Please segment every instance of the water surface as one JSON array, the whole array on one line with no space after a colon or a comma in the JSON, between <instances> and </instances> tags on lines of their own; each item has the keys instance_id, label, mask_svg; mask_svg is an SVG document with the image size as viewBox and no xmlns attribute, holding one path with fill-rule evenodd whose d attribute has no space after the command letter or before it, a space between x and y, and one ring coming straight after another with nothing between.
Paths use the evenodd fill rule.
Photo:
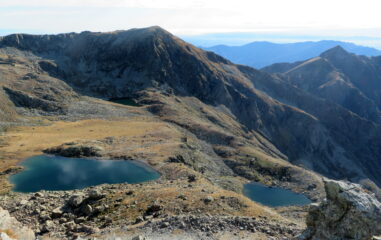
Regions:
<instances>
[{"instance_id":1,"label":"water surface","mask_svg":"<svg viewBox=\"0 0 381 240\"><path fill-rule=\"evenodd\" d=\"M110 101L115 103L131 106L138 107L142 106L139 104L134 100L130 98L117 98L115 99L110 99Z\"/></svg>"},{"instance_id":2,"label":"water surface","mask_svg":"<svg viewBox=\"0 0 381 240\"><path fill-rule=\"evenodd\" d=\"M276 187L269 187L265 185L258 183L254 183L244 184L244 195L254 201L270 207L290 206L291 205L306 205L311 203L311 200L306 197L305 195L293 192L293 191L282 188Z\"/></svg>"},{"instance_id":3,"label":"water surface","mask_svg":"<svg viewBox=\"0 0 381 240\"><path fill-rule=\"evenodd\" d=\"M27 169L10 177L10 181L14 184L14 191L21 192L35 192L41 190L68 190L77 189L106 183L110 184L121 183L137 183L156 179L160 177L159 173L150 167L135 161L111 160L101 160L77 158L67 158L58 156L40 155L28 159L20 164Z\"/></svg>"}]
</instances>

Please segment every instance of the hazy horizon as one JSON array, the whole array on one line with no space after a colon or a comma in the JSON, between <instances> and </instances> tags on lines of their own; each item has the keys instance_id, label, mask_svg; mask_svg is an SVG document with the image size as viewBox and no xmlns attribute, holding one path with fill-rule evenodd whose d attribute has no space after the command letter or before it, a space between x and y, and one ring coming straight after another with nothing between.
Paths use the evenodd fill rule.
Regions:
<instances>
[{"instance_id":1,"label":"hazy horizon","mask_svg":"<svg viewBox=\"0 0 381 240\"><path fill-rule=\"evenodd\" d=\"M282 44L308 42L331 41L336 41L354 43L354 44L381 50L381 38L375 38L363 36L363 37L356 36L352 37L319 36L284 35L277 35L252 33L248 32L247 33L237 32L227 32L225 33L209 33L194 35L181 35L174 34L186 41L200 47L210 47L218 45L236 46L240 46L256 42L266 42ZM19 31L15 30L4 30L0 29L0 36L3 36L20 33L29 34L50 34L69 33L67 32L46 32L22 30ZM82 31L76 31L78 33L90 30L84 30ZM130 30L128 29L118 29L121 30ZM118 30L110 30L114 32ZM75 32L74 30L69 32Z\"/></svg>"},{"instance_id":2,"label":"hazy horizon","mask_svg":"<svg viewBox=\"0 0 381 240\"><path fill-rule=\"evenodd\" d=\"M0 36L15 33L48 34L89 31L102 32L159 25L174 34L188 40L205 42L202 46L210 46L214 44L239 45L255 41L267 41L280 43L309 41L330 40L344 41L381 49L381 23L378 18L379 1L373 0L365 0L360 4L356 0L338 1L322 0L318 1L290 0L286 1L272 0L265 1L253 0L238 0L233 2L225 0L191 0L184 2L172 0L66 0L0 0Z\"/></svg>"}]
</instances>

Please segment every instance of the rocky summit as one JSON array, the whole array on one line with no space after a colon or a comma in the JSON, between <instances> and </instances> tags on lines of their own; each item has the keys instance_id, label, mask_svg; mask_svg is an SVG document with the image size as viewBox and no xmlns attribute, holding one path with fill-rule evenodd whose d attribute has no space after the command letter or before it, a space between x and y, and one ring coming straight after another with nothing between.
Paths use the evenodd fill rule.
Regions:
<instances>
[{"instance_id":1,"label":"rocky summit","mask_svg":"<svg viewBox=\"0 0 381 240\"><path fill-rule=\"evenodd\" d=\"M0 206L38 236L61 239L121 236L128 238L202 239L288 239L299 236L306 227L307 206L289 206L269 209L243 196L243 185L251 181L257 181L267 185L283 187L305 195L316 203L323 201L319 216L338 209L327 209L323 198L332 199L332 192L322 178L344 179L361 184L356 186L361 191L373 192L379 197L381 161L381 128L378 118L377 82L381 72L379 59L357 56L336 47L304 63L281 66L284 72L264 71L233 63L211 52L205 51L185 42L160 27L152 27L103 33L89 32L48 35L13 34L0 39ZM149 165L162 175L158 180L139 184L111 184L69 191L26 193L14 193L7 177L23 170L18 163L25 159L44 153L64 156L101 159L136 160ZM325 225L312 224L314 216L311 211L307 218L308 233L318 236L322 232L345 239L344 232L323 230ZM363 81L353 66L359 66L367 78ZM10 238L21 238L8 230L0 228ZM369 235L353 235L355 239L366 239ZM360 218L372 222L376 219L366 215ZM335 219L340 226L346 218ZM352 93L342 92L342 85ZM311 83L304 81L307 76Z\"/></svg>"}]
</instances>

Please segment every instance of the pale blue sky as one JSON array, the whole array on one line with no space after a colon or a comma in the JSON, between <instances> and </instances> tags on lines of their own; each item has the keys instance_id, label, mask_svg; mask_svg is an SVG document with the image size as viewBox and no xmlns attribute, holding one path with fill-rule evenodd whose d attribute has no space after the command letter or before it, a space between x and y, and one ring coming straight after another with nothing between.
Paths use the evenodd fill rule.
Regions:
<instances>
[{"instance_id":1,"label":"pale blue sky","mask_svg":"<svg viewBox=\"0 0 381 240\"><path fill-rule=\"evenodd\" d=\"M379 13L381 5L379 0L236 0L189 0L185 1L177 0L0 0L0 35L17 32L40 33L79 32L84 30L97 31L109 31L159 25L177 35L184 36L192 36L209 33L252 33L247 41L256 40L265 40L282 42L287 41L298 41L309 40L332 39L352 41L370 46L381 48L381 17Z\"/></svg>"}]
</instances>

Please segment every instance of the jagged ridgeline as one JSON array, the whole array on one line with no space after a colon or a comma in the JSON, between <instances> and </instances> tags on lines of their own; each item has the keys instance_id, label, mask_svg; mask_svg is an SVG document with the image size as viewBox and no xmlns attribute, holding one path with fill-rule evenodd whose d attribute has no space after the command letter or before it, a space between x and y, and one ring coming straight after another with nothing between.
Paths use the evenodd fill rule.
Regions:
<instances>
[{"instance_id":1,"label":"jagged ridgeline","mask_svg":"<svg viewBox=\"0 0 381 240\"><path fill-rule=\"evenodd\" d=\"M221 156L226 156L226 149L218 146L236 146L250 141L250 146L270 156L298 164L333 178L347 178L356 181L367 177L381 186L381 128L379 124L379 98L374 85L363 86L368 98L354 90L353 96L361 99L367 109L359 111L362 107L352 106L351 99L332 99L324 98L329 91L334 91L333 86L320 89L305 87L297 72L307 64L288 70L287 76L273 75L248 67L234 64L218 55L196 48L158 27L106 33L83 32L54 35L36 35L16 34L0 38L1 86L0 99L5 98L6 105L1 104L0 117L5 120L17 109L19 115L69 115L73 113L77 100L85 96L109 99L129 98L148 108L151 112L165 120L185 128L201 139L215 145L215 151ZM355 71L351 66L346 67L347 61L340 51L333 51L328 57L336 62L330 64L324 54L318 60L319 66L326 65L331 68L329 75L336 83L350 88L351 84L336 69ZM359 74L370 70L373 82L381 82L380 58L373 58L369 64L365 63L354 79L358 85L362 84ZM224 162L239 175L249 175L241 167L246 162ZM19 66L17 78L4 67ZM205 121L218 126L218 130L203 128Z\"/></svg>"}]
</instances>

